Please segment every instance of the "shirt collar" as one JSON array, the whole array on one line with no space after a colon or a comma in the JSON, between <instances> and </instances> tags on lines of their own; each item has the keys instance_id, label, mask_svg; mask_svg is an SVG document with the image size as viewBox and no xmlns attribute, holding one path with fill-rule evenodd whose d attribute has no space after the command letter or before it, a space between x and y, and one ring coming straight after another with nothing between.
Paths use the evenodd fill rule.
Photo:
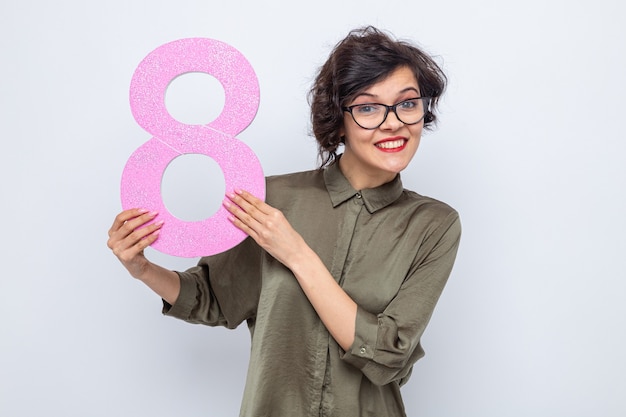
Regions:
<instances>
[{"instance_id":1,"label":"shirt collar","mask_svg":"<svg viewBox=\"0 0 626 417\"><path fill-rule=\"evenodd\" d=\"M378 187L359 191L355 190L339 168L338 159L333 163L324 169L324 180L334 208L346 201L360 194L368 212L373 213L389 205L398 199L403 191L403 186L399 173L393 180Z\"/></svg>"}]
</instances>

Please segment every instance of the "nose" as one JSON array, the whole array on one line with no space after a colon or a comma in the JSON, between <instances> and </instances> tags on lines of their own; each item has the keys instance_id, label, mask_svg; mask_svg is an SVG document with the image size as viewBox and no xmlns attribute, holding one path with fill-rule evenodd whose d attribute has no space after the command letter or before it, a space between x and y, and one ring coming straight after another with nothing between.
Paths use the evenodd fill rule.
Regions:
<instances>
[{"instance_id":1,"label":"nose","mask_svg":"<svg viewBox=\"0 0 626 417\"><path fill-rule=\"evenodd\" d=\"M395 109L389 109L387 115L385 119L381 125L380 128L384 130L395 130L399 128L405 124L398 118Z\"/></svg>"}]
</instances>

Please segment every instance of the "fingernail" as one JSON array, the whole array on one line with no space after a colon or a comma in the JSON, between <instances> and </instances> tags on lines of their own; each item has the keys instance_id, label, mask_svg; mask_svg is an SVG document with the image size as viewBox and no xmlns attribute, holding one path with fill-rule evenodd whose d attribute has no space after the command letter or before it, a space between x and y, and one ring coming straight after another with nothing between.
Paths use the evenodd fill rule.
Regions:
<instances>
[{"instance_id":1,"label":"fingernail","mask_svg":"<svg viewBox=\"0 0 626 417\"><path fill-rule=\"evenodd\" d=\"M228 208L230 208L232 204L231 204L229 200L224 200L223 203L224 206Z\"/></svg>"},{"instance_id":2,"label":"fingernail","mask_svg":"<svg viewBox=\"0 0 626 417\"><path fill-rule=\"evenodd\" d=\"M149 211L146 209L140 208L142 209L138 209L138 213L141 214L147 213Z\"/></svg>"},{"instance_id":3,"label":"fingernail","mask_svg":"<svg viewBox=\"0 0 626 417\"><path fill-rule=\"evenodd\" d=\"M241 194L244 192L240 189L235 189L234 191L236 192L234 193Z\"/></svg>"},{"instance_id":4,"label":"fingernail","mask_svg":"<svg viewBox=\"0 0 626 417\"><path fill-rule=\"evenodd\" d=\"M234 198L235 196L235 194L231 192L227 192L229 193L226 193L226 196L230 199Z\"/></svg>"},{"instance_id":5,"label":"fingernail","mask_svg":"<svg viewBox=\"0 0 626 417\"><path fill-rule=\"evenodd\" d=\"M159 214L158 213L157 211L153 211L148 214L152 217L153 217Z\"/></svg>"}]
</instances>

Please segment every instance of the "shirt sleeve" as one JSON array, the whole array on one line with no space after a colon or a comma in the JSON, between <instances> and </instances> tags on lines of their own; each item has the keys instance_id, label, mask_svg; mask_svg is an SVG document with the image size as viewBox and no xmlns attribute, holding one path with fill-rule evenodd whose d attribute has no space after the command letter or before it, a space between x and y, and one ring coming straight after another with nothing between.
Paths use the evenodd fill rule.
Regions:
<instances>
[{"instance_id":1,"label":"shirt sleeve","mask_svg":"<svg viewBox=\"0 0 626 417\"><path fill-rule=\"evenodd\" d=\"M181 286L180 293L173 306L163 300L163 314L184 320L191 323L213 326L222 326L232 329L238 326L242 322L255 316L260 293L261 253L260 247L250 238L246 238L242 243L227 251L210 257L201 258L198 265L183 272L177 272L180 278Z\"/></svg>"},{"instance_id":2,"label":"shirt sleeve","mask_svg":"<svg viewBox=\"0 0 626 417\"><path fill-rule=\"evenodd\" d=\"M377 385L384 385L394 381L401 381L410 375L413 364L425 354L419 342L428 323L453 267L461 236L461 224L457 213L453 212L422 244L415 265L404 281L398 293L383 312L379 314L373 314L359 307L357 311L355 339L350 349L342 354L342 359L361 370L367 378Z\"/></svg>"}]
</instances>

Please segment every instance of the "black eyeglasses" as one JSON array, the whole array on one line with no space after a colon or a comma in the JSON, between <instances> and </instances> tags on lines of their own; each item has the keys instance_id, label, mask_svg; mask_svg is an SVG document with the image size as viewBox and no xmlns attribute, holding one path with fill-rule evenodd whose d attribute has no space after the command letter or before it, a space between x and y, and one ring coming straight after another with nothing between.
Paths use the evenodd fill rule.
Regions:
<instances>
[{"instance_id":1,"label":"black eyeglasses","mask_svg":"<svg viewBox=\"0 0 626 417\"><path fill-rule=\"evenodd\" d=\"M350 113L356 124L362 128L370 130L376 129L384 123L388 115L390 110L394 112L397 118L404 124L411 125L419 123L425 116L429 110L431 97L418 97L402 101L390 106L378 103L369 103L359 104L343 107L343 111Z\"/></svg>"}]
</instances>

